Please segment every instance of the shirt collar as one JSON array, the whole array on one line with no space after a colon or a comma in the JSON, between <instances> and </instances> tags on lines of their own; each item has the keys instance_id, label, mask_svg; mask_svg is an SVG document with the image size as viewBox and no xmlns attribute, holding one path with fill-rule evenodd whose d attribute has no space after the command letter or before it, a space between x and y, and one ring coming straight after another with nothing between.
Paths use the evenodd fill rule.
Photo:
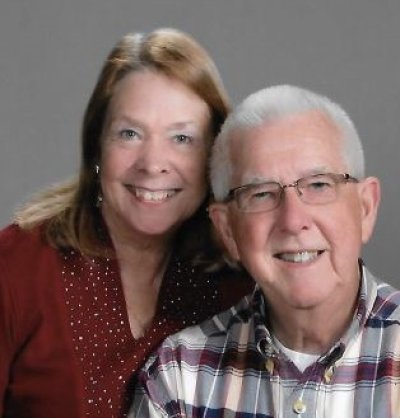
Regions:
<instances>
[{"instance_id":1,"label":"shirt collar","mask_svg":"<svg viewBox=\"0 0 400 418\"><path fill-rule=\"evenodd\" d=\"M360 260L360 288L357 307L352 322L343 337L338 341L318 360L325 363L331 363L337 361L343 354L347 347L357 336L361 331L365 324L370 314L376 298L377 292L377 288L376 283L372 276ZM260 287L257 285L253 294L251 305L252 314L254 319L255 344L261 353L269 357L273 357L278 355L279 351L273 341L271 331L267 325L268 323L266 315L266 302Z\"/></svg>"}]
</instances>

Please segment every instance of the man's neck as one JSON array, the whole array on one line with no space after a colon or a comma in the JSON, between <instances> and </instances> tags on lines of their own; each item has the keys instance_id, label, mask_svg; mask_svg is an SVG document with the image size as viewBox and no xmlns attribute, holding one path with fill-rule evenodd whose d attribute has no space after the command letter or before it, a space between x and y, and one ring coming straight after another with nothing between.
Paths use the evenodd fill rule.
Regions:
<instances>
[{"instance_id":1,"label":"man's neck","mask_svg":"<svg viewBox=\"0 0 400 418\"><path fill-rule=\"evenodd\" d=\"M300 352L314 354L322 354L329 350L331 346L343 336L353 320L355 310L358 298L356 292L355 296L349 296L347 300L340 303L331 303L311 309L292 309L289 307L276 305L268 307L268 311L269 325L272 332L281 343L288 348Z\"/></svg>"}]
</instances>

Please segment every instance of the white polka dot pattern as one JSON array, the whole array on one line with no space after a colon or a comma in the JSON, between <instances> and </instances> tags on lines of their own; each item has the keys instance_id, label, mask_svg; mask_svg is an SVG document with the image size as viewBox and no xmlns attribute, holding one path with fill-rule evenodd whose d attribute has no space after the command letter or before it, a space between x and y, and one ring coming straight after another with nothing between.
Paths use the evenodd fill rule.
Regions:
<instances>
[{"instance_id":1,"label":"white polka dot pattern","mask_svg":"<svg viewBox=\"0 0 400 418\"><path fill-rule=\"evenodd\" d=\"M143 363L146 357L166 336L186 326L197 323L218 311L218 290L213 280L174 257L162 284L157 312L152 326L142 338L135 340L131 333L117 264L114 259L84 258L78 253L72 250L64 254L62 273L73 342L77 358L81 368L87 408L86 417L125 417L129 407L130 395L129 385L132 375Z\"/></svg>"}]
</instances>

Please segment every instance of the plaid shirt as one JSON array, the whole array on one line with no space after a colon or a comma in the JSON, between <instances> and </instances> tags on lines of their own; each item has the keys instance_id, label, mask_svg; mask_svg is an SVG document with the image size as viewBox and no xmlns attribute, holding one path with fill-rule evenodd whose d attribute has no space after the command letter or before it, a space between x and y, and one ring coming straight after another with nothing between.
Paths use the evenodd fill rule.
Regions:
<instances>
[{"instance_id":1,"label":"plaid shirt","mask_svg":"<svg viewBox=\"0 0 400 418\"><path fill-rule=\"evenodd\" d=\"M299 417L304 418L400 418L400 292L374 278L364 267L358 306L351 325L342 339L332 346L330 350L302 372L276 347L265 324L265 302L261 291L257 288L252 295L244 298L238 305L197 326L189 328L169 338L149 360L140 375L140 380L130 417L144 418L148 417L235 418Z\"/></svg>"}]
</instances>

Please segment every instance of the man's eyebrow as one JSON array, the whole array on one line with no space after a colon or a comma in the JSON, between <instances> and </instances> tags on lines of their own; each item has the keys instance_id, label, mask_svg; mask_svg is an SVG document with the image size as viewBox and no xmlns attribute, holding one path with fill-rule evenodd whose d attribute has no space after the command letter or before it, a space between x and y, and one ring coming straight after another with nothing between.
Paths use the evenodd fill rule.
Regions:
<instances>
[{"instance_id":1,"label":"man's eyebrow","mask_svg":"<svg viewBox=\"0 0 400 418\"><path fill-rule=\"evenodd\" d=\"M257 184L264 183L268 182L281 183L277 178L255 175L245 175L242 179L242 184ZM297 178L293 179L293 182L300 178L306 177L319 174L324 174L330 172L329 168L321 165L322 166L314 167L311 169L303 171Z\"/></svg>"}]
</instances>

